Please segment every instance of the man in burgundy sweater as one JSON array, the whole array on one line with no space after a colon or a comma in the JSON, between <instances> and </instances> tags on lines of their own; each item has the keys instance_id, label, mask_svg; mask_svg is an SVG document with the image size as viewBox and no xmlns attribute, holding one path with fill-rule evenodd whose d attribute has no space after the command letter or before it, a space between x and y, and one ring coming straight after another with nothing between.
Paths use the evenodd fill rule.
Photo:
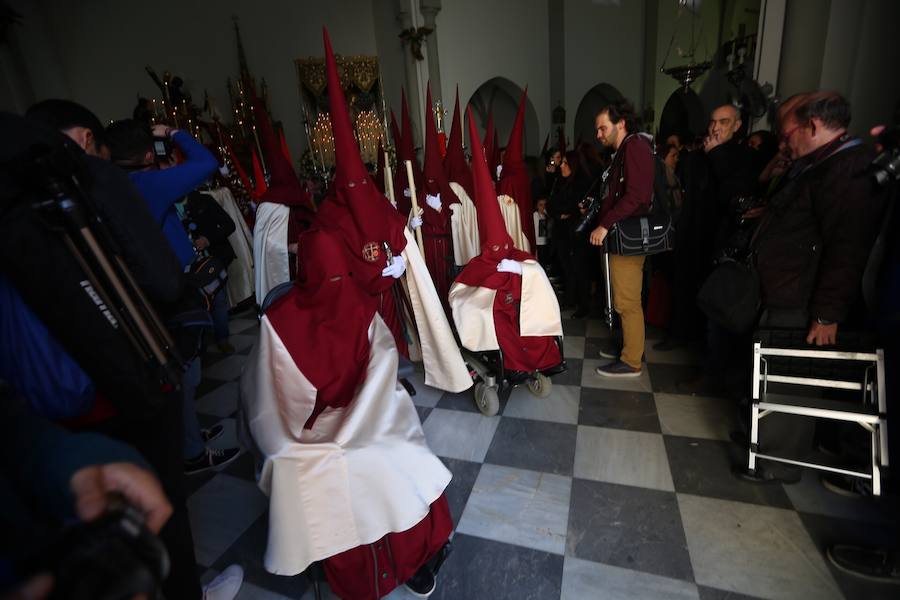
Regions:
<instances>
[{"instance_id":1,"label":"man in burgundy sweater","mask_svg":"<svg viewBox=\"0 0 900 600\"><path fill-rule=\"evenodd\" d=\"M602 246L611 227L623 219L650 213L653 186L654 166L651 147L637 133L635 112L631 103L623 99L601 109L595 120L598 140L605 146L611 147L615 153L608 174L608 192L602 203L600 224L590 233L590 243ZM644 320L641 302L644 256L624 256L611 254L609 263L614 307L621 320L623 333L623 346L620 356L614 362L596 369L597 374L606 377L640 377L645 338Z\"/></svg>"}]
</instances>

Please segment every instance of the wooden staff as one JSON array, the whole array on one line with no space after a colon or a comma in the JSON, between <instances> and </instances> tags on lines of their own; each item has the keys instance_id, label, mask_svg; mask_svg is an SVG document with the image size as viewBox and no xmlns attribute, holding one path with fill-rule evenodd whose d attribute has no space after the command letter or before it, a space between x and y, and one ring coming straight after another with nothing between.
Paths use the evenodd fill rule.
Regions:
<instances>
[{"instance_id":1,"label":"wooden staff","mask_svg":"<svg viewBox=\"0 0 900 600\"><path fill-rule=\"evenodd\" d=\"M403 162L405 162L409 185L411 205L412 205L413 215L417 217L420 216L419 211L412 167L412 163L409 159ZM423 258L424 256L424 246L421 227L415 228L416 240Z\"/></svg>"},{"instance_id":2,"label":"wooden staff","mask_svg":"<svg viewBox=\"0 0 900 600\"><path fill-rule=\"evenodd\" d=\"M384 182L387 195L388 198L395 207L397 206L394 194L394 190L392 178L392 172L390 164L390 158L388 153L385 149L384 154L385 167L383 175L385 180Z\"/></svg>"}]
</instances>

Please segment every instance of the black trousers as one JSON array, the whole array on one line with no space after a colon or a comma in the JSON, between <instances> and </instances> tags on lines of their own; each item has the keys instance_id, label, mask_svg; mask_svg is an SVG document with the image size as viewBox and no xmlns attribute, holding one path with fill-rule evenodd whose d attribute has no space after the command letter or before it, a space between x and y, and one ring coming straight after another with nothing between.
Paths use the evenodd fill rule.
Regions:
<instances>
[{"instance_id":1,"label":"black trousers","mask_svg":"<svg viewBox=\"0 0 900 600\"><path fill-rule=\"evenodd\" d=\"M778 456L802 460L812 451L816 430L816 420L810 417L774 413L766 416L760 429L759 444L761 452ZM806 330L809 326L809 318L805 310L784 310L768 309L763 311L759 324L759 329L789 329ZM763 461L763 469L780 478L791 479L800 475L802 467L770 461Z\"/></svg>"}]
</instances>

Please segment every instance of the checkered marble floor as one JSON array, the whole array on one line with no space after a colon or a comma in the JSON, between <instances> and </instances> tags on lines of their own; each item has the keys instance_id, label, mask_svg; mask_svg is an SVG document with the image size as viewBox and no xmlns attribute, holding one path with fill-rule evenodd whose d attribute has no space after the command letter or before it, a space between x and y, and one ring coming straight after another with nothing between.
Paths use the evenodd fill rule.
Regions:
<instances>
[{"instance_id":1,"label":"checkered marble floor","mask_svg":"<svg viewBox=\"0 0 900 600\"><path fill-rule=\"evenodd\" d=\"M645 368L641 379L610 381L595 375L594 368L603 363L597 348L609 334L599 320L564 320L568 372L554 378L551 397L540 400L521 388L514 391L497 416L488 418L477 412L471 393L451 394L428 388L417 374L415 402L430 446L454 474L447 494L455 523L454 550L440 574L434 600L556 600L674 598L713 600L753 598L789 599L896 598L899 588L868 583L833 569L822 552L832 542L893 544L899 538L896 499L847 499L825 491L811 471L797 485L753 485L731 475L731 462L741 459L741 451L727 440L735 410L729 401L715 397L677 395L675 383L696 373L699 356L692 351L654 352L648 342ZM233 562L242 564L247 576L240 600L312 599L307 578L271 576L261 567L267 533L267 499L255 486L252 460L246 453L222 471L189 477L191 523L203 579L209 579ZM225 358L211 350L204 358L204 378L196 397L202 426L222 422L227 431L214 445L235 446L234 418L240 373L258 333L256 318L250 312L232 319L232 342L238 352ZM390 599L412 599L404 590L396 590Z\"/></svg>"}]
</instances>

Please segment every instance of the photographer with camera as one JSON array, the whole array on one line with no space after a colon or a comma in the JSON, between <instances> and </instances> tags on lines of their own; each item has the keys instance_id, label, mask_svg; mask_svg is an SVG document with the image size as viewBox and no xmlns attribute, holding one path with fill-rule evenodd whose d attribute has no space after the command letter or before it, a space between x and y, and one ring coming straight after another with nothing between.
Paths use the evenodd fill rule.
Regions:
<instances>
[{"instance_id":1,"label":"photographer with camera","mask_svg":"<svg viewBox=\"0 0 900 600\"><path fill-rule=\"evenodd\" d=\"M177 204L182 198L197 188L213 174L218 165L214 156L188 133L162 124L154 125L149 131L145 124L129 119L111 123L106 132L113 161L130 172L129 176L143 197L187 274L198 259L196 248L180 217ZM213 431L203 433L197 420L194 396L201 377L201 359L197 354L188 366L182 384L185 436L184 451L185 473L192 474L223 466L236 459L240 452L240 448L210 449L205 444L218 434ZM169 143L184 153L186 159L180 164L172 165Z\"/></svg>"},{"instance_id":2,"label":"photographer with camera","mask_svg":"<svg viewBox=\"0 0 900 600\"><path fill-rule=\"evenodd\" d=\"M6 599L59 597L70 598L107 597L106 592L115 588L130 595L155 591L166 574L168 558L163 547L155 537L172 514L172 508L159 483L139 454L132 448L104 436L90 433L73 434L33 414L26 402L0 379L0 478L4 492L0 496L0 519L4 533L0 554L0 598ZM134 508L120 519L112 518L122 503ZM92 560L114 564L115 568L92 565ZM82 522L64 527L62 523L75 518ZM96 577L96 569L104 570L104 577ZM104 551L116 552L117 556L105 556Z\"/></svg>"},{"instance_id":3,"label":"photographer with camera","mask_svg":"<svg viewBox=\"0 0 900 600\"><path fill-rule=\"evenodd\" d=\"M590 244L602 246L611 228L620 221L630 217L648 214L651 208L654 180L654 161L652 149L637 133L637 123L633 105L623 98L602 108L595 117L597 137L601 144L612 149L615 153L607 175L607 190L599 209L600 224L590 233ZM611 354L605 356L614 359L612 363L597 368L596 373L604 377L631 378L640 377L645 340L644 321L642 305L643 271L645 255L627 256L610 254L609 263L614 308L621 320L623 335L623 348L618 356Z\"/></svg>"},{"instance_id":4,"label":"photographer with camera","mask_svg":"<svg viewBox=\"0 0 900 600\"><path fill-rule=\"evenodd\" d=\"M185 293L179 262L128 176L109 162L86 154L72 142L80 142L64 128L61 133L45 127L71 122L70 115L77 114L86 128L98 120L86 109L67 101L43 101L28 110L28 119L0 113L6 131L0 163L2 206L0 255L3 259L3 273L9 280L3 313L3 364L17 370L16 389L26 397L33 411L77 431L96 431L131 444L155 470L173 507L173 514L160 533L171 560L171 571L163 584L167 597L192 598L201 596L184 493L184 468L181 455L184 425L176 370L183 364L171 338L153 337L162 325L157 310L169 315L180 309ZM227 576L225 585L207 586L208 598L233 598L241 582ZM88 274L101 258L120 272L119 284L110 285L109 271L100 278ZM169 347L163 357L140 349L145 344ZM87 252L76 243L91 236L96 245ZM74 215L57 222L59 212ZM34 391L43 392L43 397L33 398Z\"/></svg>"},{"instance_id":5,"label":"photographer with camera","mask_svg":"<svg viewBox=\"0 0 900 600\"><path fill-rule=\"evenodd\" d=\"M590 281L579 276L584 273L577 262L587 254L578 246L587 243L575 235L575 228L581 217L581 203L591 185L590 173L583 165L578 152L570 151L563 156L559 164L559 173L554 192L550 199L550 213L553 220L553 247L563 271L565 295L563 305L576 308L575 318L583 318L589 312Z\"/></svg>"}]
</instances>

